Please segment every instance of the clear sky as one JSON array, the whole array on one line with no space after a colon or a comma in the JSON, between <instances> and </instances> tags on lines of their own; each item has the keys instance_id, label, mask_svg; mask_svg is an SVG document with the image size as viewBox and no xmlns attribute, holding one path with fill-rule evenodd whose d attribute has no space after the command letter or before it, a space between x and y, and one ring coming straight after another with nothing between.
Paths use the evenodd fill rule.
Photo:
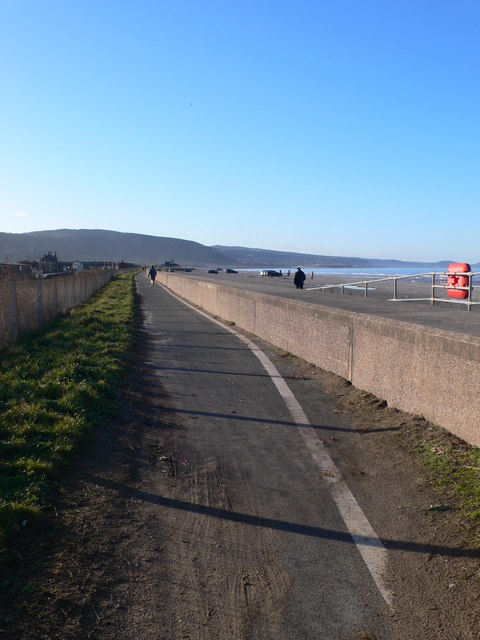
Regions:
<instances>
[{"instance_id":1,"label":"clear sky","mask_svg":"<svg viewBox=\"0 0 480 640\"><path fill-rule=\"evenodd\" d=\"M69 0L0 0L0 231L17 232L62 228L99 228L189 239L208 245L223 244L333 255L428 260L480 261L480 8L478 0Z\"/></svg>"}]
</instances>

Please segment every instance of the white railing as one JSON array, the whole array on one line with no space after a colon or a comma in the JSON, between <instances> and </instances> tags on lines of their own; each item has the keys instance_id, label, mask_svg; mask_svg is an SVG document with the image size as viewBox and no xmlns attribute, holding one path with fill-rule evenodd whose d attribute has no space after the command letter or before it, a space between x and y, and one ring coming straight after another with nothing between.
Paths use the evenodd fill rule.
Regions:
<instances>
[{"instance_id":1,"label":"white railing","mask_svg":"<svg viewBox=\"0 0 480 640\"><path fill-rule=\"evenodd\" d=\"M367 299L369 287L380 282L386 282L391 281L393 284L393 297L388 300L394 302L429 301L433 307L436 302L445 302L453 304L462 304L467 306L469 312L472 306L480 304L480 301L473 301L473 277L480 276L480 272L429 272L417 274L392 276L345 283L320 285L316 287L308 287L307 290L319 290L324 291L338 289L343 296L346 288L362 288ZM398 282L402 280L411 280L423 278L425 280L427 277L431 282L431 295L428 297L408 297L404 298L398 297ZM435 295L436 290L443 289L447 291L447 297L449 291L454 291L459 292L463 291L467 292L466 298L439 297ZM464 286L453 285L448 283L448 276L453 277L464 277L468 278L468 284ZM447 284L437 282L440 276L443 281L447 280Z\"/></svg>"}]
</instances>

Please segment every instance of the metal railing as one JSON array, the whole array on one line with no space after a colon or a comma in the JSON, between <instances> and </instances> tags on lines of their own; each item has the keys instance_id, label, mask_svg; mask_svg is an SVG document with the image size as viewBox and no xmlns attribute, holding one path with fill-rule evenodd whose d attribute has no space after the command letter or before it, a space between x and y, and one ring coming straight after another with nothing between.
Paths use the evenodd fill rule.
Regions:
<instances>
[{"instance_id":1,"label":"metal railing","mask_svg":"<svg viewBox=\"0 0 480 640\"><path fill-rule=\"evenodd\" d=\"M364 291L364 297L368 298L369 285L372 290L372 285L381 282L386 282L391 281L393 284L393 297L388 301L396 302L429 301L433 307L436 302L444 302L454 304L462 304L467 306L469 312L472 306L480 304L480 301L475 301L472 299L474 287L472 279L476 276L480 276L480 272L450 272L431 272L408 275L399 275L345 283L321 285L314 287L308 287L307 290L319 290L324 291L336 289L340 289L340 293L344 296L345 288L362 288ZM421 278L424 280L427 278L431 280L431 295L428 297L412 297L404 298L398 297L398 282L402 280L412 280ZM466 298L438 297L434 293L439 289L445 289L448 297L448 291L463 291L467 292ZM464 286L448 284L448 277L464 277L468 278L468 284ZM447 281L446 284L437 282L439 277Z\"/></svg>"}]
</instances>

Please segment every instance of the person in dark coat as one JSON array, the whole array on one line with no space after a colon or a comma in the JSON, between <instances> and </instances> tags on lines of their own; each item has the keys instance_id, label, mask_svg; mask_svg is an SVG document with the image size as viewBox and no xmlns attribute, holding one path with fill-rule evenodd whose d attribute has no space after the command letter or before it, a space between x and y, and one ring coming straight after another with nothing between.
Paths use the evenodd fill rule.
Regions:
<instances>
[{"instance_id":1,"label":"person in dark coat","mask_svg":"<svg viewBox=\"0 0 480 640\"><path fill-rule=\"evenodd\" d=\"M154 286L157 272L154 266L152 265L148 274L149 277L151 281L151 286Z\"/></svg>"},{"instance_id":2,"label":"person in dark coat","mask_svg":"<svg viewBox=\"0 0 480 640\"><path fill-rule=\"evenodd\" d=\"M305 274L300 267L298 267L294 277L294 283L297 289L303 289L304 282L306 277Z\"/></svg>"}]
</instances>

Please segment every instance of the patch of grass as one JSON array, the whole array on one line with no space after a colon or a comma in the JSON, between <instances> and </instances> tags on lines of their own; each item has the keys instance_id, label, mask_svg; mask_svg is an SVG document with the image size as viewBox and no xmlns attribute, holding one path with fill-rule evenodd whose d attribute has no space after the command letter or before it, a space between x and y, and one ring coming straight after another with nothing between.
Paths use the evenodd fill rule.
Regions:
<instances>
[{"instance_id":1,"label":"patch of grass","mask_svg":"<svg viewBox=\"0 0 480 640\"><path fill-rule=\"evenodd\" d=\"M21 339L13 346L0 354L0 549L4 550L8 541L45 508L53 488L61 481L62 469L71 464L92 432L117 412L119 394L126 369L130 361L134 339L136 306L134 293L133 274L125 274L108 283L85 304L40 330Z\"/></svg>"},{"instance_id":2,"label":"patch of grass","mask_svg":"<svg viewBox=\"0 0 480 640\"><path fill-rule=\"evenodd\" d=\"M435 483L458 499L459 507L464 515L472 521L476 530L476 544L480 549L480 535L478 525L480 525L480 449L470 445L441 428L422 421L421 425L414 429L410 428L404 431L403 435L408 437L416 450L420 454L423 461L431 470L431 476Z\"/></svg>"}]
</instances>

